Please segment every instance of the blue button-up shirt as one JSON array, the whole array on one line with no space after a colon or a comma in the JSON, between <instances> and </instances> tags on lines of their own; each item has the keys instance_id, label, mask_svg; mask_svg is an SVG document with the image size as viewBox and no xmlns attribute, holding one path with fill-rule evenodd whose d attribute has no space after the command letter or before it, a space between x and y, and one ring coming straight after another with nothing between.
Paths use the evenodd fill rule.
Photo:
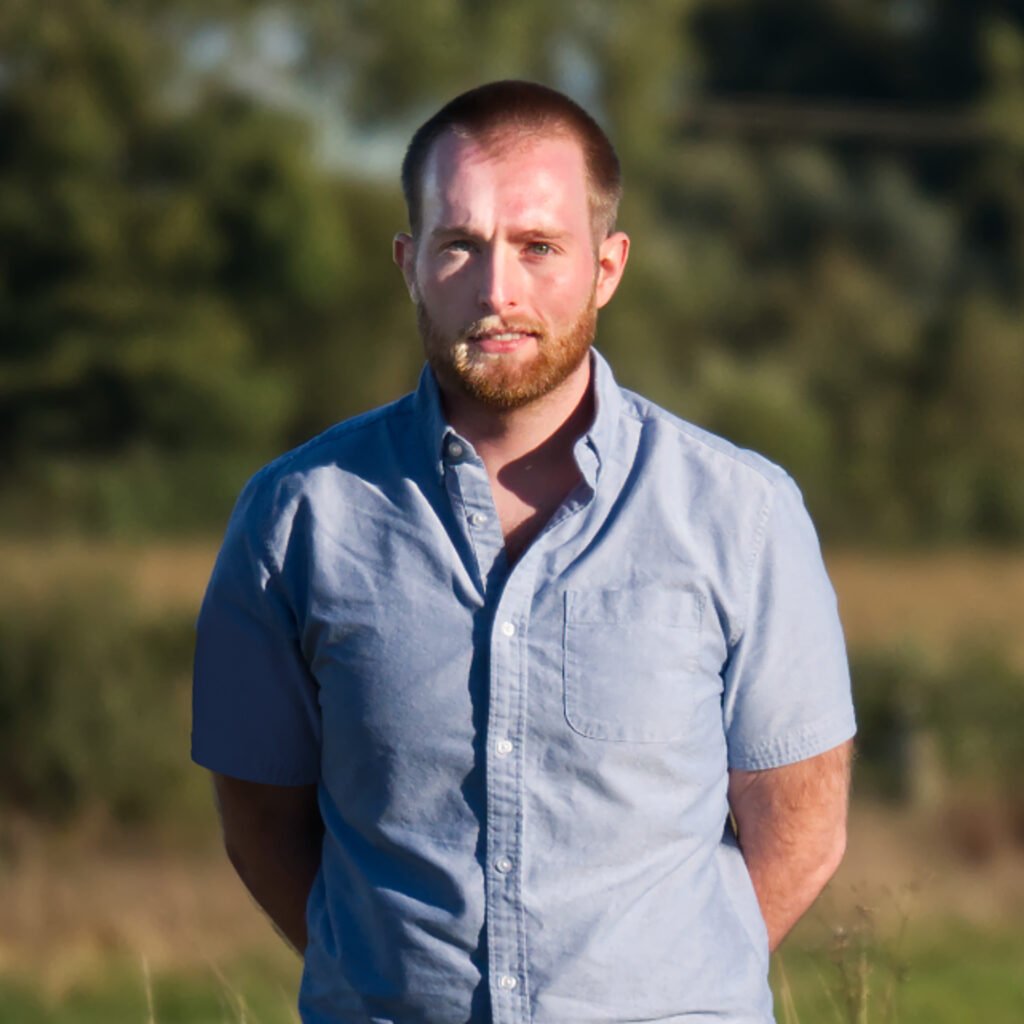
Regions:
<instances>
[{"instance_id":1,"label":"blue button-up shirt","mask_svg":"<svg viewBox=\"0 0 1024 1024\"><path fill-rule=\"evenodd\" d=\"M596 419L574 448L582 480L511 568L484 465L470 443L446 425L434 377L425 369L417 393L335 427L257 473L236 506L200 615L194 693L193 757L208 768L243 779L282 785L317 784L325 830L322 863L307 905L309 939L299 1003L306 1024L417 1024L669 1021L763 1024L772 1020L765 927L727 812L727 771L764 769L810 757L843 742L855 731L843 639L816 538L795 486L780 468L676 418L617 386L605 361L593 353Z\"/></svg>"}]
</instances>

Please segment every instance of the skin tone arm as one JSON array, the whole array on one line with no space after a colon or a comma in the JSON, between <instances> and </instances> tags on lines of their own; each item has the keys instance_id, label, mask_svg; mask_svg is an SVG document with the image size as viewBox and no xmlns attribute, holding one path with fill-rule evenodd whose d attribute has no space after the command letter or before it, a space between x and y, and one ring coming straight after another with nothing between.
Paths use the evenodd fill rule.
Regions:
<instances>
[{"instance_id":1,"label":"skin tone arm","mask_svg":"<svg viewBox=\"0 0 1024 1024\"><path fill-rule=\"evenodd\" d=\"M840 864L845 848L852 740L819 755L784 767L752 772L730 771L728 797L737 828L739 842L768 931L770 949L774 951L788 932L812 904Z\"/></svg>"},{"instance_id":2,"label":"skin tone arm","mask_svg":"<svg viewBox=\"0 0 1024 1024\"><path fill-rule=\"evenodd\" d=\"M246 887L282 936L300 954L304 953L307 942L305 911L310 890L320 865L323 824L318 810L316 786L276 786L254 783L214 773L214 785L225 847L230 861Z\"/></svg>"}]
</instances>

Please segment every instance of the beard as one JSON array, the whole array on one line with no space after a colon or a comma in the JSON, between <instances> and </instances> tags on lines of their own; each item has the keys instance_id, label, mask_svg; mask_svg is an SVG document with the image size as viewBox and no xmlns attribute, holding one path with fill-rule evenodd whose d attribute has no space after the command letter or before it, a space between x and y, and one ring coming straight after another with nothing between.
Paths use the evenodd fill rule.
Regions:
<instances>
[{"instance_id":1,"label":"beard","mask_svg":"<svg viewBox=\"0 0 1024 1024\"><path fill-rule=\"evenodd\" d=\"M579 367L588 354L596 332L597 312L594 291L574 323L558 335L549 335L539 323L519 318L490 317L470 323L454 337L448 337L439 328L421 301L416 302L417 323L428 363L443 386L457 389L487 408L498 411L511 411L527 405L555 390ZM516 331L533 334L537 353L526 362L501 354L483 352L472 339L483 333Z\"/></svg>"}]
</instances>

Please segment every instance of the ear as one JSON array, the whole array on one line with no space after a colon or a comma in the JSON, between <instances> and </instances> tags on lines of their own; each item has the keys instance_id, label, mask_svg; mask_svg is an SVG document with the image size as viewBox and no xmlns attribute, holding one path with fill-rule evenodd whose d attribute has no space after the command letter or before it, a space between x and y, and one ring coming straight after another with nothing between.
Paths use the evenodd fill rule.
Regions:
<instances>
[{"instance_id":1,"label":"ear","mask_svg":"<svg viewBox=\"0 0 1024 1024\"><path fill-rule=\"evenodd\" d=\"M623 275L629 252L630 240L624 232L615 232L601 242L598 249L598 265L595 289L595 300L597 308L601 308L610 301L616 290Z\"/></svg>"},{"instance_id":2,"label":"ear","mask_svg":"<svg viewBox=\"0 0 1024 1024\"><path fill-rule=\"evenodd\" d=\"M416 247L415 240L408 233L400 232L393 238L393 260L402 272L409 295L413 302L417 302L419 298L416 283L415 269Z\"/></svg>"}]
</instances>

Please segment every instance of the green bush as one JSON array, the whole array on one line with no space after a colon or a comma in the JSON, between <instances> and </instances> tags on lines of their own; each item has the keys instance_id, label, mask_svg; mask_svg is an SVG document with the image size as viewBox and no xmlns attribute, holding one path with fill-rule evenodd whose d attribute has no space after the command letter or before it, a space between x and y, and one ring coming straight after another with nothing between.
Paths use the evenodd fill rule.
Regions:
<instances>
[{"instance_id":1,"label":"green bush","mask_svg":"<svg viewBox=\"0 0 1024 1024\"><path fill-rule=\"evenodd\" d=\"M84 533L90 537L145 538L203 534L213 523L219 531L246 479L274 454L270 451L225 453L211 452L186 452L171 457L151 449L140 449L121 457L65 457L43 461L0 485L0 533L22 537L66 536Z\"/></svg>"},{"instance_id":2,"label":"green bush","mask_svg":"<svg viewBox=\"0 0 1024 1024\"><path fill-rule=\"evenodd\" d=\"M1019 726L1024 719L1024 676L1002 651L981 645L967 645L940 663L912 650L883 650L854 652L851 663L859 726L857 788L875 795L905 797L913 786L912 773L924 769L914 758L922 737L927 738L945 777L965 786L977 786L1016 802L1017 780L1024 775L1024 733Z\"/></svg>"},{"instance_id":3,"label":"green bush","mask_svg":"<svg viewBox=\"0 0 1024 1024\"><path fill-rule=\"evenodd\" d=\"M152 822L174 807L208 806L208 798L188 760L190 669L194 637L191 613L147 611L111 581L82 580L58 596L7 598L0 608L0 810L13 807L31 816L64 821L98 807L125 824ZM859 725L857 787L860 793L899 799L910 794L918 770L916 739L926 734L944 777L1017 801L1014 781L1024 775L1024 675L998 650L966 647L944 662L931 661L913 650L870 650L853 652L852 669Z\"/></svg>"},{"instance_id":4,"label":"green bush","mask_svg":"<svg viewBox=\"0 0 1024 1024\"><path fill-rule=\"evenodd\" d=\"M0 805L61 822L98 806L123 823L139 823L155 819L180 793L189 776L187 755L189 676L193 627L187 616L146 615L115 587L81 587L54 599L17 603L9 598L0 612Z\"/></svg>"}]
</instances>

